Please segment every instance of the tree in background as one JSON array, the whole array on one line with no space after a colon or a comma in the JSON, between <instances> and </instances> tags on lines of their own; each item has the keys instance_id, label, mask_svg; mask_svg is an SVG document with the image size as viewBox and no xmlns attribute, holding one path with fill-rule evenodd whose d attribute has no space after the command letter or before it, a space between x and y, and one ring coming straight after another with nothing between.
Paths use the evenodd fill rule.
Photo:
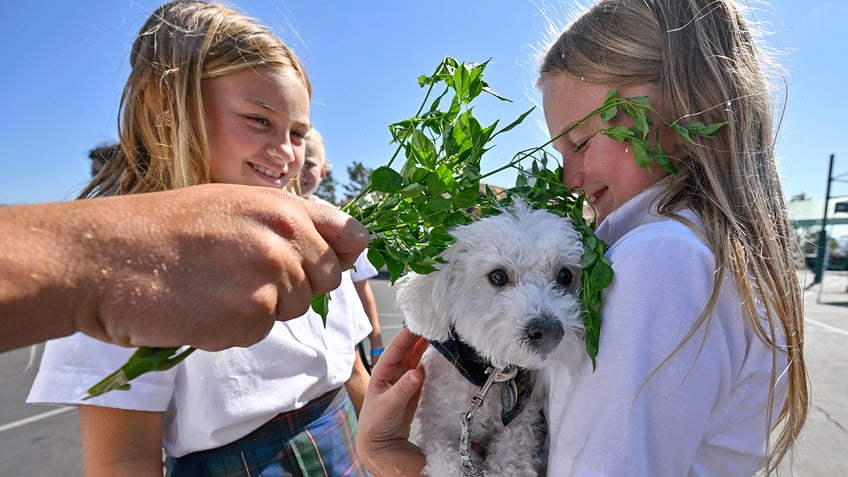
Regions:
<instances>
[{"instance_id":1,"label":"tree in background","mask_svg":"<svg viewBox=\"0 0 848 477\"><path fill-rule=\"evenodd\" d=\"M366 167L360 162L354 161L352 166L347 166L347 171L350 179L349 183L344 185L345 195L345 199L346 201L354 198L369 185L372 169Z\"/></svg>"},{"instance_id":2,"label":"tree in background","mask_svg":"<svg viewBox=\"0 0 848 477\"><path fill-rule=\"evenodd\" d=\"M338 200L336 193L337 184L332 174L332 170L327 170L326 174L316 190L315 195L333 204L338 204Z\"/></svg>"},{"instance_id":3,"label":"tree in background","mask_svg":"<svg viewBox=\"0 0 848 477\"><path fill-rule=\"evenodd\" d=\"M118 150L119 146L118 142L105 142L99 144L89 151L88 157L91 159L91 175L92 177L96 176L112 155Z\"/></svg>"}]
</instances>

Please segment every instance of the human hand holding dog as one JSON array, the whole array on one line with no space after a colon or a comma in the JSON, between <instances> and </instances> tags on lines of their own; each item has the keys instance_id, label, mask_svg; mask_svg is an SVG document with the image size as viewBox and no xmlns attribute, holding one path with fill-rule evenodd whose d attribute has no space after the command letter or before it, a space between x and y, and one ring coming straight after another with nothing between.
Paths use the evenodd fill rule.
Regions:
<instances>
[{"instance_id":1,"label":"human hand holding dog","mask_svg":"<svg viewBox=\"0 0 848 477\"><path fill-rule=\"evenodd\" d=\"M359 426L356 444L358 454L368 469L376 476L420 476L426 462L423 452L408 440L412 421L417 407L424 377L420 360L429 343L424 339L404 328L392 341L383 353L378 365L374 368L359 419Z\"/></svg>"}]
</instances>

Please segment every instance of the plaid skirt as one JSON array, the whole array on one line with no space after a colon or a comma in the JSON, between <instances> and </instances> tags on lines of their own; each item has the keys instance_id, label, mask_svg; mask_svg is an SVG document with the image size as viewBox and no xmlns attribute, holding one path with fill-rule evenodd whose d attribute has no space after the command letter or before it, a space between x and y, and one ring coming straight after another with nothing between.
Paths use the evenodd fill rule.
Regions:
<instances>
[{"instance_id":1,"label":"plaid skirt","mask_svg":"<svg viewBox=\"0 0 848 477\"><path fill-rule=\"evenodd\" d=\"M168 477L309 477L370 476L355 453L354 445L357 426L355 411L344 387L314 399L298 410L280 414L250 434L230 444L214 449L196 452L179 458L168 457L165 462Z\"/></svg>"}]
</instances>

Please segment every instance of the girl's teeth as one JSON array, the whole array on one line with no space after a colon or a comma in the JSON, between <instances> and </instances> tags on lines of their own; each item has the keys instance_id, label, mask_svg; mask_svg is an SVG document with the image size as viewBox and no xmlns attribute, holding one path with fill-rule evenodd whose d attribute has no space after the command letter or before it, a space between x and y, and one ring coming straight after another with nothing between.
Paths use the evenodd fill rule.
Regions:
<instances>
[{"instance_id":1,"label":"girl's teeth","mask_svg":"<svg viewBox=\"0 0 848 477\"><path fill-rule=\"evenodd\" d=\"M256 165L255 164L254 169L258 172L272 178L278 178L282 177L282 173L275 172L261 166Z\"/></svg>"},{"instance_id":2,"label":"girl's teeth","mask_svg":"<svg viewBox=\"0 0 848 477\"><path fill-rule=\"evenodd\" d=\"M587 199L590 202L588 203L594 204L597 199L597 197L593 195L592 196L588 196Z\"/></svg>"}]
</instances>

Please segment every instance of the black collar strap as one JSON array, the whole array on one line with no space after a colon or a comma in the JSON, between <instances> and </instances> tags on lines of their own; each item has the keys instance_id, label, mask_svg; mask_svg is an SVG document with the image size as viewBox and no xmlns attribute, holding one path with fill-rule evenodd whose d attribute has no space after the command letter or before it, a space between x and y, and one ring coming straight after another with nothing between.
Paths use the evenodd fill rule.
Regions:
<instances>
[{"instance_id":1,"label":"black collar strap","mask_svg":"<svg viewBox=\"0 0 848 477\"><path fill-rule=\"evenodd\" d=\"M476 386L483 387L488 377L486 370L492 367L490 363L484 359L469 345L457 337L455 331L451 328L449 338L445 341L430 341L430 344L442 354L455 368L461 374L470 382ZM513 380L502 383L504 387L502 394L510 392L505 388L510 387L516 393L515 398L510 400L513 405L508 409L503 405L502 410L502 421L504 425L508 425L523 409L531 393L531 372L525 369L520 369ZM502 397L502 403L506 401Z\"/></svg>"},{"instance_id":2,"label":"black collar strap","mask_svg":"<svg viewBox=\"0 0 848 477\"><path fill-rule=\"evenodd\" d=\"M483 359L473 348L463 341L457 338L455 331L451 328L448 340L442 342L430 340L431 345L435 348L469 381L476 386L480 387L484 385L487 379L486 370L491 366L489 362Z\"/></svg>"}]
</instances>

